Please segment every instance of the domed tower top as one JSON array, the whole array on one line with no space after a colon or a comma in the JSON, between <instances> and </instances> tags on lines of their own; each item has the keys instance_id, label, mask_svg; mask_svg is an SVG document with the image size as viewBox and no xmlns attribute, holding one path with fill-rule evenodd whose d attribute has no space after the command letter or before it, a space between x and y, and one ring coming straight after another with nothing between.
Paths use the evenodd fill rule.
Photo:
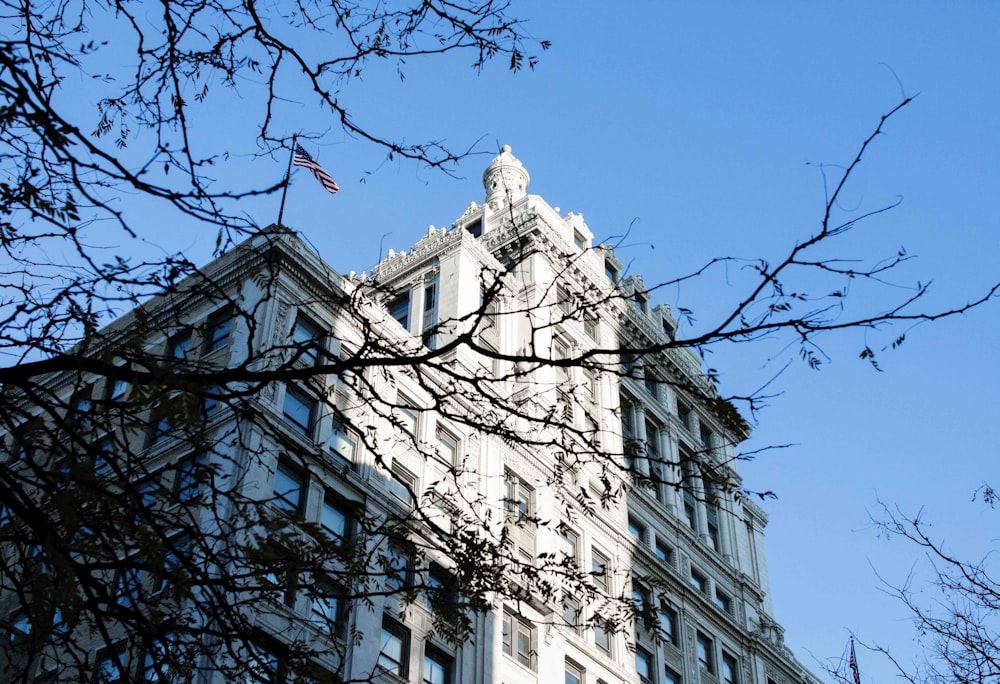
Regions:
<instances>
[{"instance_id":1,"label":"domed tower top","mask_svg":"<svg viewBox=\"0 0 1000 684\"><path fill-rule=\"evenodd\" d=\"M495 201L507 198L512 202L525 197L527 187L530 181L530 175L519 160L512 155L510 145L504 145L501 152L491 163L483 175L483 183L486 190L486 203L492 205Z\"/></svg>"}]
</instances>

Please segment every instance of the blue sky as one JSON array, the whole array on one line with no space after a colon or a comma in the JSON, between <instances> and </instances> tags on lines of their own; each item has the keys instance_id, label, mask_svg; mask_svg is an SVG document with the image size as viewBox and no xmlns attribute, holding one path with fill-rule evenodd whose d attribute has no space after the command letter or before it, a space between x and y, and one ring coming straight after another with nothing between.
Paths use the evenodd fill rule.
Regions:
<instances>
[{"instance_id":1,"label":"blue sky","mask_svg":"<svg viewBox=\"0 0 1000 684\"><path fill-rule=\"evenodd\" d=\"M824 202L822 167L848 163L881 117L906 96L918 97L891 121L861 166L838 208L847 216L903 200L899 207L856 228L845 247L848 255L867 258L893 255L901 245L916 257L893 280L899 290L934 279L929 305L947 306L981 293L997 277L1000 252L1000 42L996 38L1000 5L985 3L675 3L644 1L624 3L551 1L543 3L514 2L534 35L554 43L535 71L511 74L499 63L474 74L465 58L410 63L402 83L393 68L375 67L350 84L341 97L361 124L410 140L433 138L483 151L465 160L451 177L404 162L383 162L381 152L343 134L290 88L285 92L287 129L319 135L305 146L340 182L342 193L332 198L302 169L295 173L284 222L303 232L329 262L344 272L369 268L387 248L408 249L431 225L448 226L470 202L484 199L479 176L501 144L510 144L532 175L530 190L566 211L582 212L600 242L633 230L618 254L651 286L721 255L774 258L818 225ZM824 336L829 362L817 373L794 361L776 385L784 394L770 402L748 447L795 443L741 467L748 487L776 490L780 498L769 503L768 549L775 607L789 645L806 665L841 656L849 630L890 647L905 659L913 652L912 630L902 609L880 591L876 573L900 583L920 556L911 546L879 538L868 517L880 500L914 513L921 507L947 545L970 557L983 555L995 541L996 515L969 498L983 480L1000 483L991 424L1000 395L1000 366L992 337L1000 328L1000 302L959 318L909 331L902 349L881 355L881 374L857 358L864 343L880 347L895 336ZM278 180L288 159L257 157L239 99L255 87L247 83L212 100L194 134L227 142L231 154L219 176ZM794 351L766 344L718 348L712 360L729 392L745 392L795 358ZM657 291L656 299L693 309L703 325L738 293L722 273L681 289ZM170 224L171 249L208 253L215 233ZM892 681L890 668L862 652L859 656L865 683ZM240 208L263 225L277 218L277 197Z\"/></svg>"},{"instance_id":2,"label":"blue sky","mask_svg":"<svg viewBox=\"0 0 1000 684\"><path fill-rule=\"evenodd\" d=\"M995 40L1000 6L983 3L630 3L608 12L606 2L523 4L533 35L554 42L535 72L512 75L496 64L477 77L462 63L414 65L401 86L392 74L377 74L352 87L363 115L384 128L466 144L479 140L489 154L467 159L454 179L406 164L387 163L369 177L378 155L333 130L312 147L344 189L332 199L300 171L285 214L337 268L359 270L376 261L384 233L384 248L407 249L430 225L450 225L470 201L482 202L480 174L500 144L510 144L533 176L530 189L565 211L582 212L598 239L620 235L636 220L621 256L650 284L670 278L719 254L772 258L817 225L825 202L820 166L846 164L881 117L906 96L918 97L888 124L840 203L845 216L902 200L900 207L857 228L845 251L856 257L890 256L902 245L916 258L893 280L902 287L933 279L932 304L963 302L1000 276L1000 164L1000 41ZM983 555L995 541L995 515L970 497L983 480L1000 481L991 424L1000 393L1000 368L992 337L1000 328L1000 308L995 304L961 318L910 330L902 349L881 355L881 374L857 358L863 343L883 345L893 336L827 336L822 343L831 360L817 373L795 361L776 384L783 394L763 414L749 447L794 443L741 468L749 487L775 490L780 498L769 503L768 550L775 606L789 645L807 666L842 655L849 630L890 647L905 660L913 655L913 632L902 608L880 590L877 574L901 583L921 556L912 546L879 538L870 520L880 500L914 514L921 507L947 545L970 557ZM776 372L794 352L761 345L720 348L711 362L723 371L724 387L738 393ZM694 309L702 324L735 293L721 276L682 289L658 292L658 300ZM892 681L889 665L859 653L865 683Z\"/></svg>"}]
</instances>

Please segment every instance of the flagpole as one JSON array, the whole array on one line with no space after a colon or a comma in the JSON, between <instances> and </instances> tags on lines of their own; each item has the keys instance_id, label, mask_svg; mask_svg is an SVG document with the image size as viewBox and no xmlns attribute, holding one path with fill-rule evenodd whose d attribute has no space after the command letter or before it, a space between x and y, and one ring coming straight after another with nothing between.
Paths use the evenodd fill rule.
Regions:
<instances>
[{"instance_id":1,"label":"flagpole","mask_svg":"<svg viewBox=\"0 0 1000 684\"><path fill-rule=\"evenodd\" d=\"M281 229L283 214L288 187L290 183L290 174L296 146L297 134L293 134L285 180L283 189L281 199L277 221L277 226Z\"/></svg>"}]
</instances>

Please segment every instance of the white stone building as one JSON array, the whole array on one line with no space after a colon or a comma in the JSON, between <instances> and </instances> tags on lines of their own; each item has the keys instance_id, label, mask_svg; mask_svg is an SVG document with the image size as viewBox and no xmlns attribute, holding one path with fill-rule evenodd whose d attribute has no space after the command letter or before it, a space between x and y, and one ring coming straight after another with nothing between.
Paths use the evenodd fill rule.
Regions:
<instances>
[{"instance_id":1,"label":"white stone building","mask_svg":"<svg viewBox=\"0 0 1000 684\"><path fill-rule=\"evenodd\" d=\"M432 229L407 253L392 253L367 276L339 276L292 233L274 231L256 236L203 269L206 280L152 301L141 316L159 320L144 349L201 369L256 371L280 367L285 374L206 419L216 442L198 464L215 462L214 478L253 502L293 513L311 535L359 539L335 566L299 572L301 579L247 604L261 638L262 677L285 679L284 649L305 648L315 681L366 680L436 684L584 684L812 684L817 681L789 652L773 615L763 541L766 513L740 494L734 446L745 437L746 425L716 394L693 352L669 345L677 326L668 306L653 304L639 276L626 276L613 251L598 244L580 214L562 213L528 191L529 174L507 147L484 172L485 202L471 204L450 229ZM478 589L487 609L467 612L470 632L456 643L443 636L432 595L462 573L465 531L503 551L491 563L497 586ZM114 433L122 452L142 455L142 473L176 498L190 493L189 446L181 439L123 431ZM125 635L111 646L98 640L80 668L157 679L149 640L134 645ZM54 375L53 392L109 403L123 390L115 380L76 380ZM110 350L139 320L133 311L103 332L101 345ZM221 683L225 655L206 659L194 680ZM21 608L7 606L12 644L27 634ZM340 375L311 373L318 362L363 360ZM328 578L332 586L356 581L365 587L322 598L314 590ZM59 658L50 654L29 666L43 679ZM204 525L231 514L206 505ZM344 568L368 562L369 578ZM404 534L384 522L405 523Z\"/></svg>"}]
</instances>

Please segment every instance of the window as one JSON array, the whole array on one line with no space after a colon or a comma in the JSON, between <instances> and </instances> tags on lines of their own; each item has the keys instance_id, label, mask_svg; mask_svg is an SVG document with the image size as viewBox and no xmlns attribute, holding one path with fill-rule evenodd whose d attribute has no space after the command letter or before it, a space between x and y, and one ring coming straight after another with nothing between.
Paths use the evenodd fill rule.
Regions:
<instances>
[{"instance_id":1,"label":"window","mask_svg":"<svg viewBox=\"0 0 1000 684\"><path fill-rule=\"evenodd\" d=\"M662 462L659 438L660 429L658 424L654 420L647 418L645 422L646 436L646 445L647 457L659 466Z\"/></svg>"},{"instance_id":2,"label":"window","mask_svg":"<svg viewBox=\"0 0 1000 684\"><path fill-rule=\"evenodd\" d=\"M690 429L690 418L691 410L689 406L678 400L677 405L677 414L678 420L683 427Z\"/></svg>"},{"instance_id":3,"label":"window","mask_svg":"<svg viewBox=\"0 0 1000 684\"><path fill-rule=\"evenodd\" d=\"M412 439L415 439L417 424L417 416L415 410L407 406L400 406L396 408L396 416L398 420L398 426L404 434L408 436Z\"/></svg>"},{"instance_id":4,"label":"window","mask_svg":"<svg viewBox=\"0 0 1000 684\"><path fill-rule=\"evenodd\" d=\"M635 653L636 670L639 676L640 680L644 684L652 684L653 678L653 658L651 653L640 647L637 647Z\"/></svg>"},{"instance_id":5,"label":"window","mask_svg":"<svg viewBox=\"0 0 1000 684\"><path fill-rule=\"evenodd\" d=\"M706 517L706 524L709 542L713 549L717 551L721 551L721 542L719 524L719 509L717 504L711 502L705 507Z\"/></svg>"},{"instance_id":6,"label":"window","mask_svg":"<svg viewBox=\"0 0 1000 684\"><path fill-rule=\"evenodd\" d=\"M455 579L448 571L436 564L431 564L428 570L425 588L426 598L426 607L432 611L449 606L449 601L456 599Z\"/></svg>"},{"instance_id":7,"label":"window","mask_svg":"<svg viewBox=\"0 0 1000 684\"><path fill-rule=\"evenodd\" d=\"M435 432L435 436L437 444L437 453L440 458L450 465L456 464L456 458L458 451L458 440L446 430L439 425Z\"/></svg>"},{"instance_id":8,"label":"window","mask_svg":"<svg viewBox=\"0 0 1000 684\"><path fill-rule=\"evenodd\" d=\"M99 657L96 663L95 670L95 681L99 684L108 684L125 681L128 663L125 650L115 649L103 652Z\"/></svg>"},{"instance_id":9,"label":"window","mask_svg":"<svg viewBox=\"0 0 1000 684\"><path fill-rule=\"evenodd\" d=\"M609 655L612 653L611 639L611 635L607 621L602 616L597 616L594 621L593 632L594 643L600 650Z\"/></svg>"},{"instance_id":10,"label":"window","mask_svg":"<svg viewBox=\"0 0 1000 684\"><path fill-rule=\"evenodd\" d=\"M591 574L594 585L607 592L609 588L608 567L609 562L607 557L595 550L592 551L592 569Z\"/></svg>"},{"instance_id":11,"label":"window","mask_svg":"<svg viewBox=\"0 0 1000 684\"><path fill-rule=\"evenodd\" d=\"M285 463L279 462L275 473L273 489L274 503L281 508L292 513L297 513L301 511L304 497L304 476Z\"/></svg>"},{"instance_id":12,"label":"window","mask_svg":"<svg viewBox=\"0 0 1000 684\"><path fill-rule=\"evenodd\" d=\"M692 567L689 578L690 584L700 593L707 593L708 581L706 577L698 571Z\"/></svg>"},{"instance_id":13,"label":"window","mask_svg":"<svg viewBox=\"0 0 1000 684\"><path fill-rule=\"evenodd\" d=\"M348 540L352 532L352 525L351 512L347 505L328 494L324 499L321 510L320 519L320 524L323 529L335 542L344 543Z\"/></svg>"},{"instance_id":14,"label":"window","mask_svg":"<svg viewBox=\"0 0 1000 684\"><path fill-rule=\"evenodd\" d=\"M356 441L353 436L349 431L340 421L334 419L329 444L329 452L334 461L346 468L351 468L355 460L356 446Z\"/></svg>"},{"instance_id":15,"label":"window","mask_svg":"<svg viewBox=\"0 0 1000 684\"><path fill-rule=\"evenodd\" d=\"M620 273L617 267L609 260L605 260L605 271L606 275L612 282L617 284L620 278Z\"/></svg>"},{"instance_id":16,"label":"window","mask_svg":"<svg viewBox=\"0 0 1000 684\"><path fill-rule=\"evenodd\" d=\"M28 614L24 612L17 612L11 618L9 640L12 643L22 640L29 636L31 631L31 620Z\"/></svg>"},{"instance_id":17,"label":"window","mask_svg":"<svg viewBox=\"0 0 1000 684\"><path fill-rule=\"evenodd\" d=\"M631 516L628 517L628 531L635 539L641 543L646 543L648 530L644 524Z\"/></svg>"},{"instance_id":18,"label":"window","mask_svg":"<svg viewBox=\"0 0 1000 684\"><path fill-rule=\"evenodd\" d=\"M299 317L294 324L291 335L291 343L293 347L293 354L308 365L314 365L318 362L321 345L320 335L317 328L311 323Z\"/></svg>"},{"instance_id":19,"label":"window","mask_svg":"<svg viewBox=\"0 0 1000 684\"><path fill-rule=\"evenodd\" d=\"M568 658L566 660L566 684L583 684L583 668L578 665Z\"/></svg>"},{"instance_id":20,"label":"window","mask_svg":"<svg viewBox=\"0 0 1000 684\"><path fill-rule=\"evenodd\" d=\"M711 674L715 673L714 657L713 652L713 644L711 639L699 631L696 638L696 650L698 662L701 669Z\"/></svg>"},{"instance_id":21,"label":"window","mask_svg":"<svg viewBox=\"0 0 1000 684\"><path fill-rule=\"evenodd\" d=\"M209 319L205 333L205 338L204 342L205 346L204 353L208 354L220 349L228 345L233 325L233 319L231 313L226 312L217 314Z\"/></svg>"},{"instance_id":22,"label":"window","mask_svg":"<svg viewBox=\"0 0 1000 684\"><path fill-rule=\"evenodd\" d=\"M721 677L723 684L738 684L738 673L737 662L735 658L727 653L723 652L722 657L722 664Z\"/></svg>"},{"instance_id":23,"label":"window","mask_svg":"<svg viewBox=\"0 0 1000 684\"><path fill-rule=\"evenodd\" d=\"M287 387L285 394L283 408L283 415L286 423L302 435L309 436L311 432L313 415L316 402L298 389Z\"/></svg>"},{"instance_id":24,"label":"window","mask_svg":"<svg viewBox=\"0 0 1000 684\"><path fill-rule=\"evenodd\" d=\"M642 312L646 313L648 309L648 300L644 294L640 293L635 293L632 298L632 302L637 309Z\"/></svg>"},{"instance_id":25,"label":"window","mask_svg":"<svg viewBox=\"0 0 1000 684\"><path fill-rule=\"evenodd\" d=\"M714 435L708 427L703 424L700 427L700 438L702 446L706 451L712 449L714 442Z\"/></svg>"},{"instance_id":26,"label":"window","mask_svg":"<svg viewBox=\"0 0 1000 684\"><path fill-rule=\"evenodd\" d=\"M667 665L664 665L664 684L682 684L681 676Z\"/></svg>"},{"instance_id":27,"label":"window","mask_svg":"<svg viewBox=\"0 0 1000 684\"><path fill-rule=\"evenodd\" d=\"M561 548L564 558L573 562L573 568L578 567L578 556L579 538L576 533L564 525L559 527L559 533L561 544Z\"/></svg>"},{"instance_id":28,"label":"window","mask_svg":"<svg viewBox=\"0 0 1000 684\"><path fill-rule=\"evenodd\" d=\"M516 475L509 471L505 472L505 497L504 504L508 519L520 523L526 522L532 514L532 490Z\"/></svg>"},{"instance_id":29,"label":"window","mask_svg":"<svg viewBox=\"0 0 1000 684\"><path fill-rule=\"evenodd\" d=\"M731 614L732 606L732 599L723 592L722 592L716 587L714 600L717 606L724 611Z\"/></svg>"},{"instance_id":30,"label":"window","mask_svg":"<svg viewBox=\"0 0 1000 684\"><path fill-rule=\"evenodd\" d=\"M408 673L409 630L387 616L383 616L380 643L380 650L377 662L378 666L404 679Z\"/></svg>"},{"instance_id":31,"label":"window","mask_svg":"<svg viewBox=\"0 0 1000 684\"><path fill-rule=\"evenodd\" d=\"M113 594L116 604L127 607L135 607L138 603L142 586L142 572L139 568L133 567L120 568L116 573L113 590Z\"/></svg>"},{"instance_id":32,"label":"window","mask_svg":"<svg viewBox=\"0 0 1000 684\"><path fill-rule=\"evenodd\" d=\"M640 584L633 582L632 597L632 602L634 613L634 623L637 629L647 629L652 626L653 622L652 617L652 610L649 591Z\"/></svg>"},{"instance_id":33,"label":"window","mask_svg":"<svg viewBox=\"0 0 1000 684\"><path fill-rule=\"evenodd\" d=\"M658 394L658 386L659 382L654 373L649 369L645 369L643 378L644 382L644 387L646 391L651 397L656 398Z\"/></svg>"},{"instance_id":34,"label":"window","mask_svg":"<svg viewBox=\"0 0 1000 684\"><path fill-rule=\"evenodd\" d=\"M422 684L450 684L452 677L452 658L447 655L438 649L428 644L425 647L425 651L423 665Z\"/></svg>"},{"instance_id":35,"label":"window","mask_svg":"<svg viewBox=\"0 0 1000 684\"><path fill-rule=\"evenodd\" d=\"M473 237L478 237L482 235L483 227L481 217L471 222L465 226L465 230L469 232Z\"/></svg>"},{"instance_id":36,"label":"window","mask_svg":"<svg viewBox=\"0 0 1000 684\"><path fill-rule=\"evenodd\" d=\"M587 238L578 230L574 228L574 243L577 247L581 249L585 249L587 245Z\"/></svg>"},{"instance_id":37,"label":"window","mask_svg":"<svg viewBox=\"0 0 1000 684\"><path fill-rule=\"evenodd\" d=\"M177 502L184 504L192 502L200 496L202 483L204 479L204 472L206 456L202 452L183 459L177 466L177 471L174 481L174 497Z\"/></svg>"},{"instance_id":38,"label":"window","mask_svg":"<svg viewBox=\"0 0 1000 684\"><path fill-rule=\"evenodd\" d=\"M581 625L580 622L580 602L567 596L563 600L562 604L563 608L563 620L574 632L579 633Z\"/></svg>"},{"instance_id":39,"label":"window","mask_svg":"<svg viewBox=\"0 0 1000 684\"><path fill-rule=\"evenodd\" d=\"M119 379L115 379L109 382L108 397L109 402L119 403L124 401L128 393L129 383L125 380Z\"/></svg>"},{"instance_id":40,"label":"window","mask_svg":"<svg viewBox=\"0 0 1000 684\"><path fill-rule=\"evenodd\" d=\"M422 321L423 333L422 338L423 342L428 348L433 349L437 347L437 335L435 331L437 322L437 286L436 281L426 283L424 287L423 298L423 308Z\"/></svg>"},{"instance_id":41,"label":"window","mask_svg":"<svg viewBox=\"0 0 1000 684\"><path fill-rule=\"evenodd\" d=\"M635 435L634 410L633 404L622 396L620 407L620 412L623 438L630 439Z\"/></svg>"},{"instance_id":42,"label":"window","mask_svg":"<svg viewBox=\"0 0 1000 684\"><path fill-rule=\"evenodd\" d=\"M589 316L585 316L583 320L583 328L586 335L593 340L598 341L599 337L599 328L597 319L593 318Z\"/></svg>"},{"instance_id":43,"label":"window","mask_svg":"<svg viewBox=\"0 0 1000 684\"><path fill-rule=\"evenodd\" d=\"M655 555L662 560L664 564L672 566L673 564L673 549L667 544L664 541L657 539L655 547Z\"/></svg>"},{"instance_id":44,"label":"window","mask_svg":"<svg viewBox=\"0 0 1000 684\"><path fill-rule=\"evenodd\" d=\"M556 295L557 305L561 312L566 315L570 314L573 309L573 303L570 291L564 286L559 285L556 289Z\"/></svg>"},{"instance_id":45,"label":"window","mask_svg":"<svg viewBox=\"0 0 1000 684\"><path fill-rule=\"evenodd\" d=\"M413 503L413 494L416 490L417 483L415 475L405 468L397 463L393 463L390 470L390 477L387 483L388 488L393 497L408 507Z\"/></svg>"},{"instance_id":46,"label":"window","mask_svg":"<svg viewBox=\"0 0 1000 684\"><path fill-rule=\"evenodd\" d=\"M510 471L505 471L505 493L504 504L506 515L508 534L522 559L529 560L534 556L533 490L515 474Z\"/></svg>"},{"instance_id":47,"label":"window","mask_svg":"<svg viewBox=\"0 0 1000 684\"><path fill-rule=\"evenodd\" d=\"M412 585L412 556L409 550L396 543L390 543L386 552L386 584L389 590L402 590Z\"/></svg>"},{"instance_id":48,"label":"window","mask_svg":"<svg viewBox=\"0 0 1000 684\"><path fill-rule=\"evenodd\" d=\"M168 341L167 355L172 362L178 364L186 361L192 344L192 335L190 331L186 331L176 335Z\"/></svg>"},{"instance_id":49,"label":"window","mask_svg":"<svg viewBox=\"0 0 1000 684\"><path fill-rule=\"evenodd\" d=\"M310 620L326 634L336 638L341 638L346 622L346 603L343 590L333 583L325 579L321 579L316 582L315 589L310 601Z\"/></svg>"},{"instance_id":50,"label":"window","mask_svg":"<svg viewBox=\"0 0 1000 684\"><path fill-rule=\"evenodd\" d=\"M535 634L533 625L529 622L510 613L505 611L503 619L502 647L505 654L515 659L522 665L535 671Z\"/></svg>"},{"instance_id":51,"label":"window","mask_svg":"<svg viewBox=\"0 0 1000 684\"><path fill-rule=\"evenodd\" d=\"M678 644L678 633L677 613L669 606L664 602L661 601L657 615L658 623L658 636L661 641L674 645Z\"/></svg>"},{"instance_id":52,"label":"window","mask_svg":"<svg viewBox=\"0 0 1000 684\"><path fill-rule=\"evenodd\" d=\"M405 289L396 294L390 301L388 306L391 316L397 320L403 328L409 330L410 289Z\"/></svg>"}]
</instances>

